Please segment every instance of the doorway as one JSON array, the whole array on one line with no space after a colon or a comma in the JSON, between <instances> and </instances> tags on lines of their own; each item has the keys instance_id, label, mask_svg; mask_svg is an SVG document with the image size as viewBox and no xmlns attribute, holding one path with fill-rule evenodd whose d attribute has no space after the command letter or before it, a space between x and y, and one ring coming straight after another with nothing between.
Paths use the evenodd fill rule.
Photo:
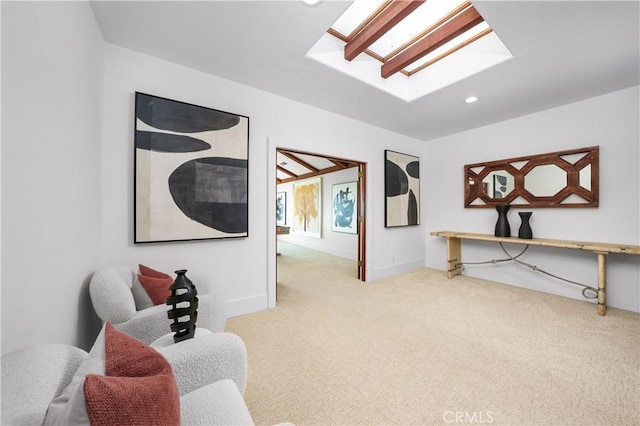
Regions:
<instances>
[{"instance_id":1,"label":"doorway","mask_svg":"<svg viewBox=\"0 0 640 426\"><path fill-rule=\"evenodd\" d=\"M366 200L367 196L366 185L366 163L355 160L350 160L322 154L306 152L282 148L276 148L276 167L275 182L277 195L277 185L308 179L357 167L357 215L353 216L357 226L357 239L358 243L357 254L357 277L362 281L366 281Z\"/></svg>"}]
</instances>

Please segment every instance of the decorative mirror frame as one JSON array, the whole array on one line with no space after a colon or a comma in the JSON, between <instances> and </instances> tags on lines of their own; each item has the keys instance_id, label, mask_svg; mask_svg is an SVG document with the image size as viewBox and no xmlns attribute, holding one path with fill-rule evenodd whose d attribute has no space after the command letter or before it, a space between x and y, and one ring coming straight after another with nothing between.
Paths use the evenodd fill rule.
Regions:
<instances>
[{"instance_id":1,"label":"decorative mirror frame","mask_svg":"<svg viewBox=\"0 0 640 426\"><path fill-rule=\"evenodd\" d=\"M598 207L599 199L599 146L589 147L507 159L466 165L464 166L465 192L465 208L492 208L497 205L504 204L510 204L512 208L553 207L573 208L578 207ZM567 176L566 185L553 196L537 196L525 189L525 177L535 166L554 165L565 171ZM490 173L496 171L506 171L514 177L514 189L503 198L490 198L483 189L483 181ZM591 189L580 186L580 171L590 166ZM575 154L585 154L573 163L566 158ZM576 197L585 201L581 202L575 201Z\"/></svg>"}]
</instances>

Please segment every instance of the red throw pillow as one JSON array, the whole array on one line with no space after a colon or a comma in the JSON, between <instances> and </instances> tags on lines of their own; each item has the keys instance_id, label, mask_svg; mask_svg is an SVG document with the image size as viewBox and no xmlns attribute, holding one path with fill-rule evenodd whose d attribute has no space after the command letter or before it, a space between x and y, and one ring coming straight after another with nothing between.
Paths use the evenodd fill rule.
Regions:
<instances>
[{"instance_id":1,"label":"red throw pillow","mask_svg":"<svg viewBox=\"0 0 640 426\"><path fill-rule=\"evenodd\" d=\"M147 345L119 331L108 322L105 325L105 376L90 374L86 376L83 389L88 417L92 426L101 425L140 425L144 424L165 425L180 425L180 402L177 384L170 365L162 355Z\"/></svg>"},{"instance_id":2,"label":"red throw pillow","mask_svg":"<svg viewBox=\"0 0 640 426\"><path fill-rule=\"evenodd\" d=\"M144 265L140 264L139 263L139 268L140 274L148 277L157 278L172 278L171 276L167 274L153 269Z\"/></svg>"},{"instance_id":3,"label":"red throw pillow","mask_svg":"<svg viewBox=\"0 0 640 426\"><path fill-rule=\"evenodd\" d=\"M167 297L171 295L170 287L174 281L172 277L164 273L155 270L144 265L139 265L140 274L138 274L138 278L141 284L155 305L166 304Z\"/></svg>"}]
</instances>

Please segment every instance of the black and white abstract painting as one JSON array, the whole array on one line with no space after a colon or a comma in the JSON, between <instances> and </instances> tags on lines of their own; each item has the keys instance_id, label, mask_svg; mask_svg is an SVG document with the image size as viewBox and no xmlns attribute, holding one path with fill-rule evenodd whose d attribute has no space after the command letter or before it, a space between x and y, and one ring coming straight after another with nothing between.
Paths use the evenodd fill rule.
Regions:
<instances>
[{"instance_id":1,"label":"black and white abstract painting","mask_svg":"<svg viewBox=\"0 0 640 426\"><path fill-rule=\"evenodd\" d=\"M400 153L385 149L385 227L394 227L415 225L419 225L420 221L420 185L419 172L420 166L418 157Z\"/></svg>"},{"instance_id":2,"label":"black and white abstract painting","mask_svg":"<svg viewBox=\"0 0 640 426\"><path fill-rule=\"evenodd\" d=\"M137 92L135 96L135 243L176 241L244 237L248 236L248 153L249 121L248 117Z\"/></svg>"},{"instance_id":3,"label":"black and white abstract painting","mask_svg":"<svg viewBox=\"0 0 640 426\"><path fill-rule=\"evenodd\" d=\"M349 183L334 184L332 187L333 205L332 224L332 231L353 234L357 234L358 201L357 200L357 182L347 182Z\"/></svg>"}]
</instances>

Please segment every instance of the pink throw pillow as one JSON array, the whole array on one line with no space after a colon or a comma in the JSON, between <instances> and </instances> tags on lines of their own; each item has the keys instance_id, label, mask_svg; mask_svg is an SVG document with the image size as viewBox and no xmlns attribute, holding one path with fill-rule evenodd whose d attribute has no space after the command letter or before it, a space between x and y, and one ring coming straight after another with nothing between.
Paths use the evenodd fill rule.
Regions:
<instances>
[{"instance_id":1,"label":"pink throw pillow","mask_svg":"<svg viewBox=\"0 0 640 426\"><path fill-rule=\"evenodd\" d=\"M139 265L140 272L138 276L140 283L147 293L155 305L165 304L167 299L171 294L170 287L174 281L172 277L167 274L157 271L144 265Z\"/></svg>"},{"instance_id":2,"label":"pink throw pillow","mask_svg":"<svg viewBox=\"0 0 640 426\"><path fill-rule=\"evenodd\" d=\"M126 334L119 331L108 322L105 325L105 376L90 374L86 376L83 389L88 417L92 426L101 425L139 425L143 424L166 425L180 425L180 402L177 384L170 365L162 355L149 346Z\"/></svg>"},{"instance_id":3,"label":"pink throw pillow","mask_svg":"<svg viewBox=\"0 0 640 426\"><path fill-rule=\"evenodd\" d=\"M172 278L171 276L167 274L153 269L147 266L140 264L139 263L139 268L140 274L148 277L157 278Z\"/></svg>"}]
</instances>

